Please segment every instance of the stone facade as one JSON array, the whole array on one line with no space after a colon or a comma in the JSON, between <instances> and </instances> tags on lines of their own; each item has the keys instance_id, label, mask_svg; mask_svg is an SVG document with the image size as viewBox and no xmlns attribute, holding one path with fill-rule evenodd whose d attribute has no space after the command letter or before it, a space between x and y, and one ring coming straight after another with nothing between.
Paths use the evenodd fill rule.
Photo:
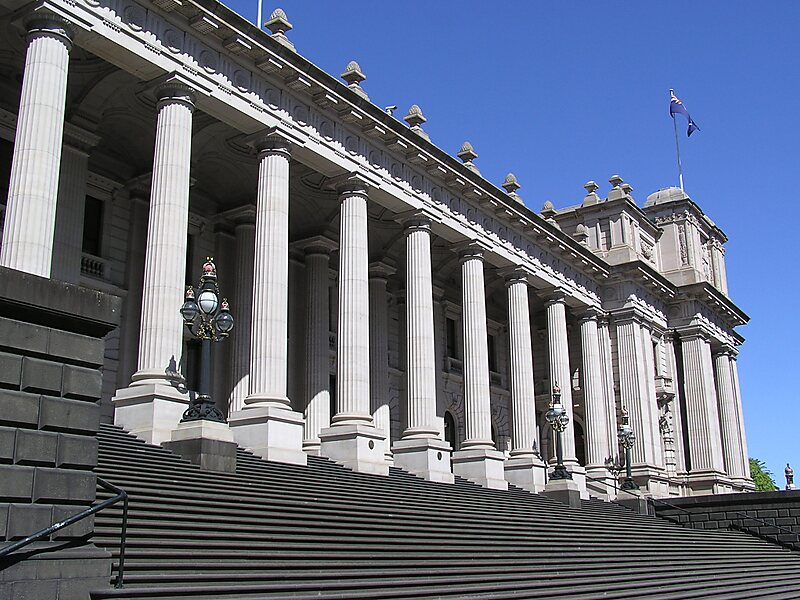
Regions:
<instances>
[{"instance_id":1,"label":"stone facade","mask_svg":"<svg viewBox=\"0 0 800 600\"><path fill-rule=\"evenodd\" d=\"M633 453L633 476L650 495L687 495L751 489L736 359L742 337L733 329L749 319L727 296L723 234L688 195L672 187L655 193L639 208L623 178L613 176L604 199L593 181L577 206L557 210L548 202L538 214L525 206L512 173L499 187L480 176L475 148L466 141L454 158L430 141L420 107L413 105L402 122L370 102L358 63L349 63L340 81L311 64L290 42L290 25L280 10L271 19L272 36L212 0L49 0L32 4L0 0L4 79L0 87L0 179L7 194L0 265L124 297L121 326L106 337L101 414L151 443L169 441L196 385L199 354L183 331L178 308L205 257L213 255L238 322L232 340L216 347L213 395L227 413L236 442L268 459L304 464L306 453L323 454L357 470L384 473L391 461L425 478L451 482L453 472L493 488L513 483L539 492L555 444L543 417L556 384L571 420L564 436L565 461L582 491L613 497L613 468L621 456L616 435L619 412L626 406L638 440Z\"/></svg>"}]
</instances>

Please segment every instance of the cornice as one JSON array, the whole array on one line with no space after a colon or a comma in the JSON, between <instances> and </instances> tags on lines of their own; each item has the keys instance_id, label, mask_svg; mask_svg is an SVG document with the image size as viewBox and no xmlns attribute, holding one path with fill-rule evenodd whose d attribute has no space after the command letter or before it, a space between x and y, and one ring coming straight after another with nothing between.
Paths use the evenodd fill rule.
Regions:
<instances>
[{"instance_id":1,"label":"cornice","mask_svg":"<svg viewBox=\"0 0 800 600\"><path fill-rule=\"evenodd\" d=\"M731 300L708 282L700 282L679 287L676 299L679 301L689 299L701 301L713 311L722 315L732 322L733 326L739 325L743 325L749 322L750 317Z\"/></svg>"}]
</instances>

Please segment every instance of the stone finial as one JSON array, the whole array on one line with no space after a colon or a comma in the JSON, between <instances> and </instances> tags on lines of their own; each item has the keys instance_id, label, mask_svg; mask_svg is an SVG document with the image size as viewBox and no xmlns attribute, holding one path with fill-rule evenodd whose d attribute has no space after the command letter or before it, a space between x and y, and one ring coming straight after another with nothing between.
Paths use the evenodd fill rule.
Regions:
<instances>
[{"instance_id":1,"label":"stone finial","mask_svg":"<svg viewBox=\"0 0 800 600\"><path fill-rule=\"evenodd\" d=\"M612 187L608 195L608 200L614 200L624 198L626 194L621 186L624 180L621 176L617 175L613 175L608 180Z\"/></svg>"},{"instance_id":2,"label":"stone finial","mask_svg":"<svg viewBox=\"0 0 800 600\"><path fill-rule=\"evenodd\" d=\"M285 33L293 28L292 24L288 20L287 16L284 10L280 8L276 8L271 14L269 20L264 23L264 27L270 30L272 38L292 50L295 50L294 44L286 37Z\"/></svg>"},{"instance_id":3,"label":"stone finial","mask_svg":"<svg viewBox=\"0 0 800 600\"><path fill-rule=\"evenodd\" d=\"M553 204L550 200L546 200L541 210L541 214L544 218L548 219L552 217L556 214L556 211Z\"/></svg>"},{"instance_id":4,"label":"stone finial","mask_svg":"<svg viewBox=\"0 0 800 600\"><path fill-rule=\"evenodd\" d=\"M620 188L626 195L630 195L633 191L633 187L628 183L623 183L620 187Z\"/></svg>"},{"instance_id":5,"label":"stone finial","mask_svg":"<svg viewBox=\"0 0 800 600\"><path fill-rule=\"evenodd\" d=\"M573 235L574 239L584 246L588 247L588 240L589 234L586 226L582 224L578 224L575 231Z\"/></svg>"},{"instance_id":6,"label":"stone finial","mask_svg":"<svg viewBox=\"0 0 800 600\"><path fill-rule=\"evenodd\" d=\"M587 195L585 196L581 206L586 206L596 204L600 202L600 197L595 193L599 186L593 181L589 181L582 187L587 191Z\"/></svg>"},{"instance_id":7,"label":"stone finial","mask_svg":"<svg viewBox=\"0 0 800 600\"><path fill-rule=\"evenodd\" d=\"M622 177L618 175L612 175L608 180L612 187L619 187L623 182L624 181Z\"/></svg>"},{"instance_id":8,"label":"stone finial","mask_svg":"<svg viewBox=\"0 0 800 600\"><path fill-rule=\"evenodd\" d=\"M409 109L408 114L403 118L410 127L411 131L430 141L428 134L422 129L421 125L427 121L418 105L414 104Z\"/></svg>"},{"instance_id":9,"label":"stone finial","mask_svg":"<svg viewBox=\"0 0 800 600\"><path fill-rule=\"evenodd\" d=\"M477 158L478 156L472 145L469 141L465 141L462 145L457 155L463 162L466 167L478 174L480 173L477 167L473 164L473 160Z\"/></svg>"},{"instance_id":10,"label":"stone finial","mask_svg":"<svg viewBox=\"0 0 800 600\"><path fill-rule=\"evenodd\" d=\"M512 199L521 204L523 203L521 197L517 194L517 190L521 187L516 177L513 173L508 173L502 185L505 190Z\"/></svg>"},{"instance_id":11,"label":"stone finial","mask_svg":"<svg viewBox=\"0 0 800 600\"><path fill-rule=\"evenodd\" d=\"M340 76L348 85L348 88L366 99L369 99L367 94L360 85L366 78L359 64L355 61L350 61L347 65L344 71Z\"/></svg>"}]
</instances>

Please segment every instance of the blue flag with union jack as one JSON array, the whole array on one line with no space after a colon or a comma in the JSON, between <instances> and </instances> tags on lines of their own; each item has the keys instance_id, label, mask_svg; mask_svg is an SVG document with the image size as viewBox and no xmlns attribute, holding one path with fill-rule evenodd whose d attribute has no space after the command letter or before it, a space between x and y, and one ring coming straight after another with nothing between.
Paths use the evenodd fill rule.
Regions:
<instances>
[{"instance_id":1,"label":"blue flag with union jack","mask_svg":"<svg viewBox=\"0 0 800 600\"><path fill-rule=\"evenodd\" d=\"M670 116L674 119L676 114L680 114L686 117L688 121L688 125L687 138L696 130L700 130L691 117L688 111L680 99L676 96L672 90L670 90Z\"/></svg>"}]
</instances>

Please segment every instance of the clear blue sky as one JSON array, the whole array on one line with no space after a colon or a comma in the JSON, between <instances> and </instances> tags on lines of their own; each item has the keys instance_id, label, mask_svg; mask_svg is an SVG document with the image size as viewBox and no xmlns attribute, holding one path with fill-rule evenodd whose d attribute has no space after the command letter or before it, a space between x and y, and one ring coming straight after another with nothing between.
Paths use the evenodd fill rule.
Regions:
<instances>
[{"instance_id":1,"label":"clear blue sky","mask_svg":"<svg viewBox=\"0 0 800 600\"><path fill-rule=\"evenodd\" d=\"M435 144L454 155L464 140L471 140L479 156L476 162L485 178L499 184L510 170L518 176L524 202L537 212L548 198L559 208L580 202L583 183L593 178L606 193L608 176L618 173L635 188L633 195L641 206L650 192L677 183L674 138L668 111L668 89L673 86L702 130L685 140L685 122L679 120L686 191L728 235L727 262L731 297L752 319L740 332L748 339L741 349L739 364L750 455L764 460L782 488L785 462L800 468L798 389L793 379L800 369L798 358L798 241L799 201L791 195L798 184L800 113L798 70L800 3L706 2L569 2L441 0L391 2L285 0L278 5L264 4L265 19L277 5L284 9L295 28L288 34L301 54L331 74L340 74L349 60L357 60L368 78L362 85L376 105L399 105L400 118L416 102L429 120L425 127ZM255 22L256 0L229 0L228 6Z\"/></svg>"}]
</instances>

